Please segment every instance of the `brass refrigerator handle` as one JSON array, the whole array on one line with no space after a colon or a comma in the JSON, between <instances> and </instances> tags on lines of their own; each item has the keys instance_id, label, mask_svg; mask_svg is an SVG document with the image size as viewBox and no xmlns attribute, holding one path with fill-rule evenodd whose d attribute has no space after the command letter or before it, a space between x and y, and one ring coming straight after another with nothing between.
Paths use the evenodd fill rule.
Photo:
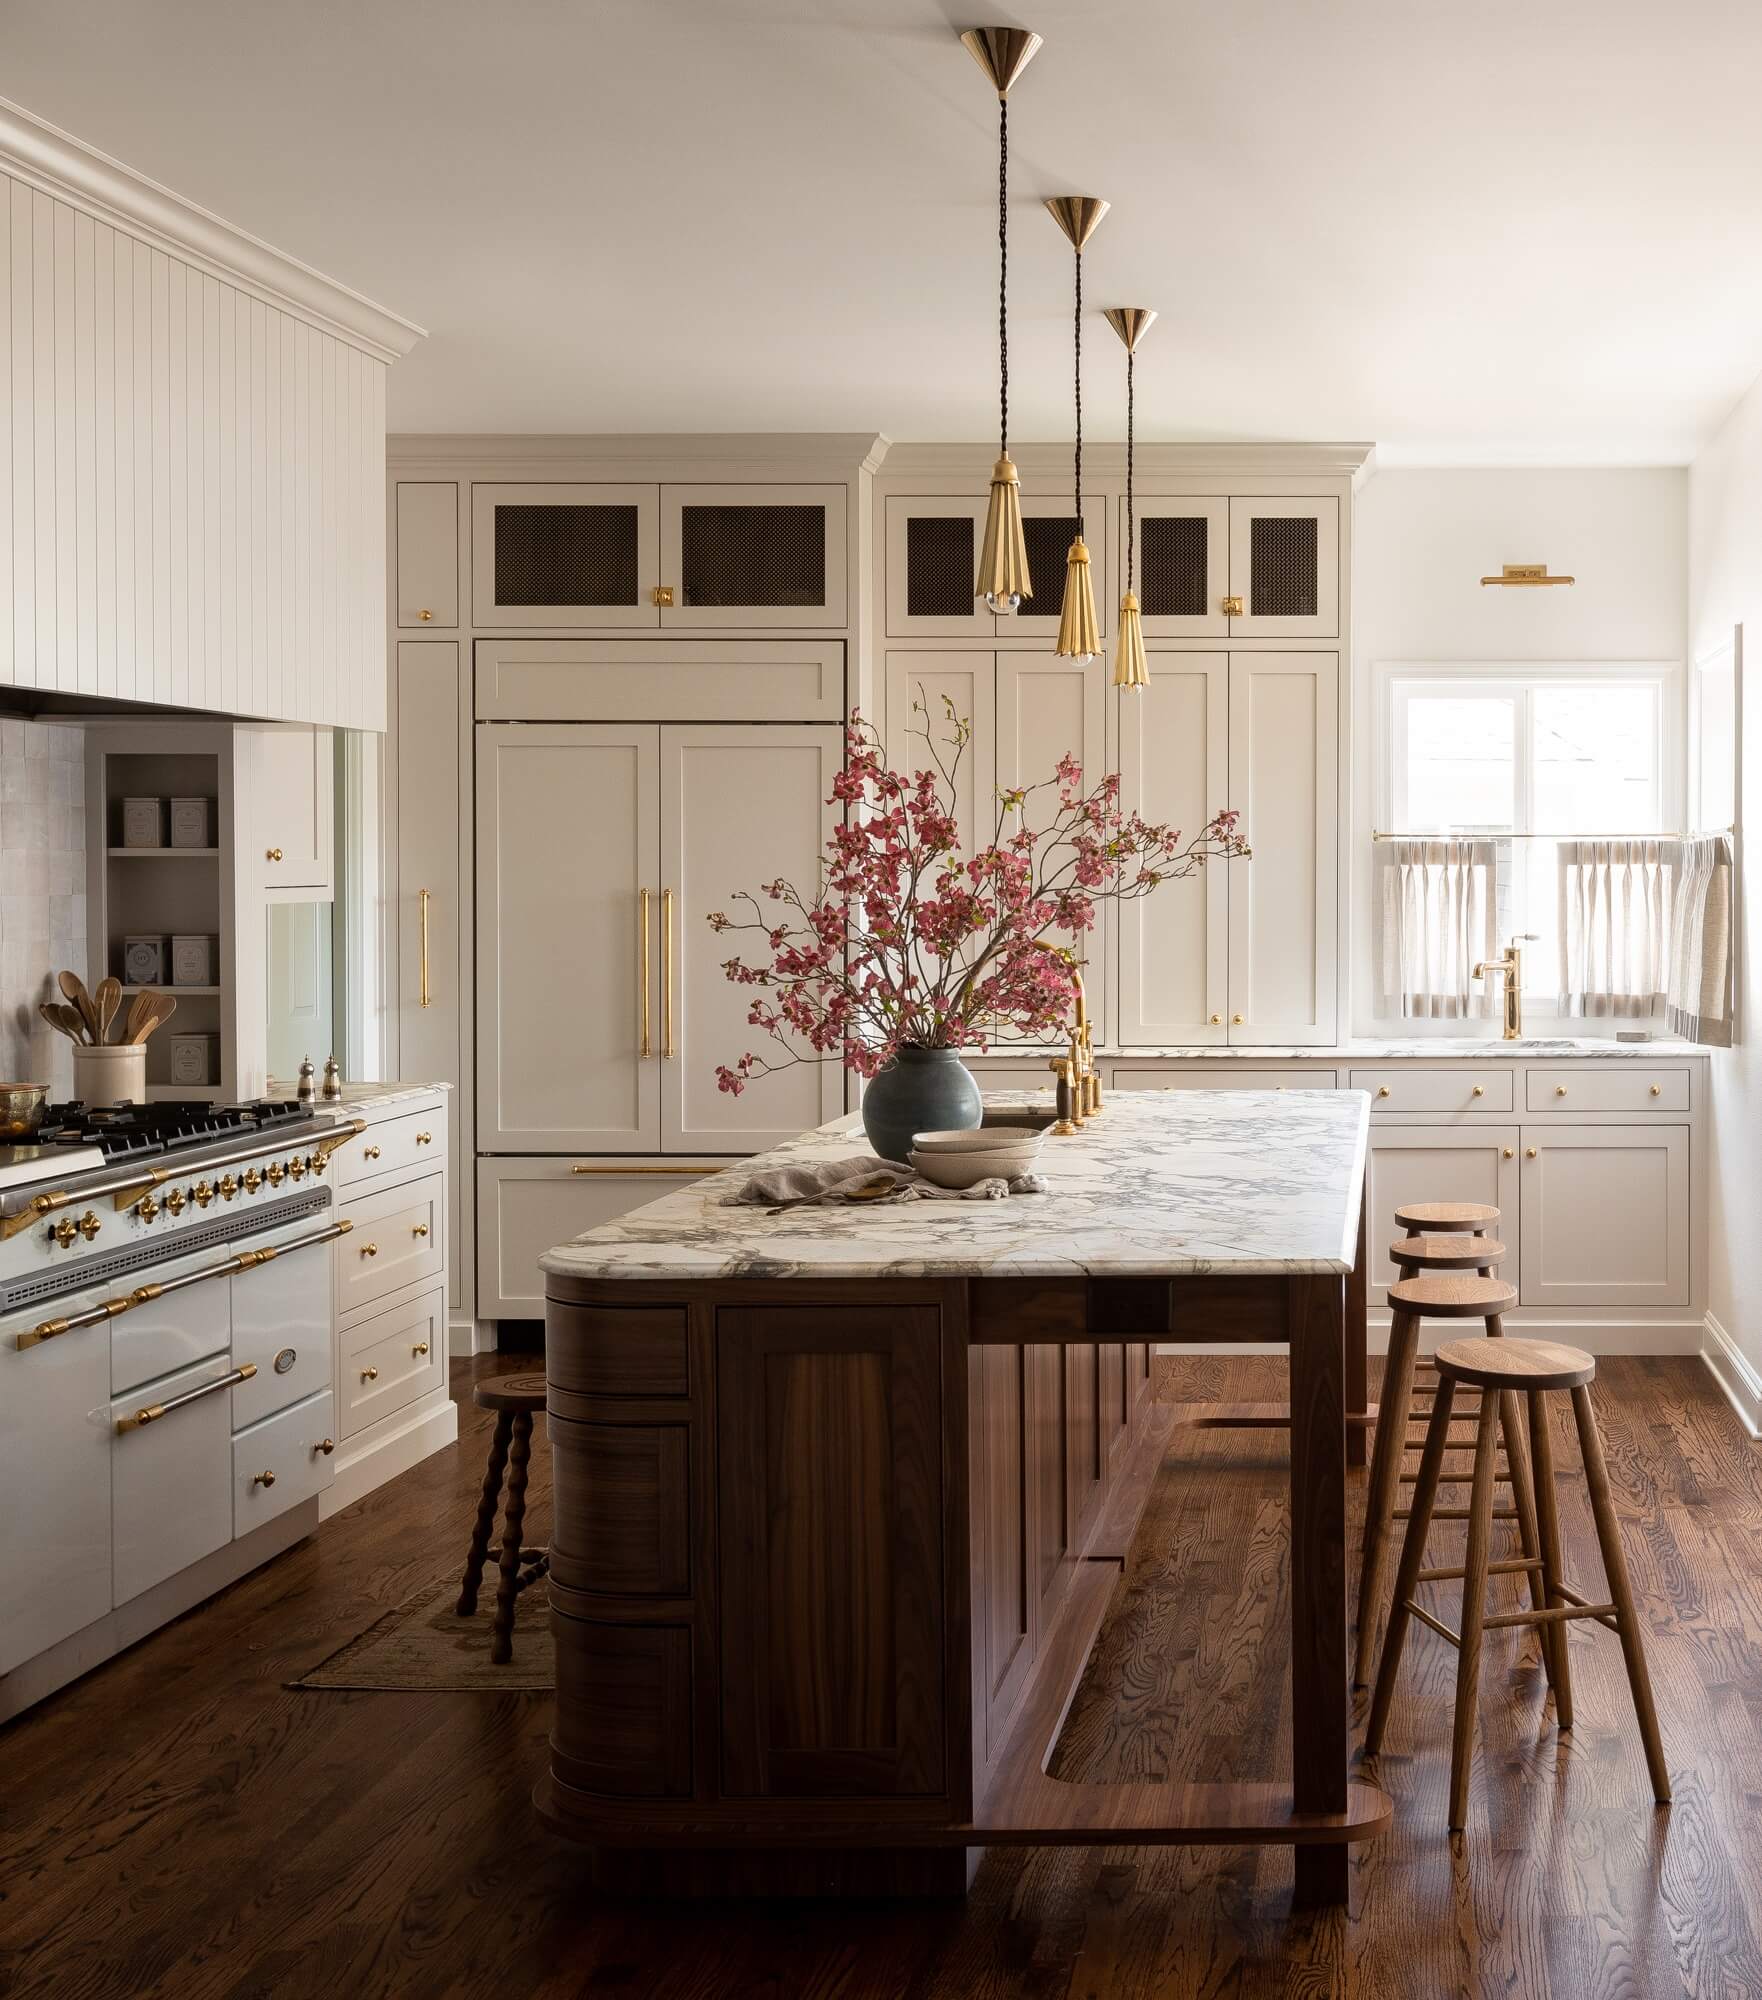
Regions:
<instances>
[{"instance_id":1,"label":"brass refrigerator handle","mask_svg":"<svg viewBox=\"0 0 1762 2000\"><path fill-rule=\"evenodd\" d=\"M673 892L670 887L662 889L662 1059L671 1060L675 1058L674 1031L673 956Z\"/></svg>"},{"instance_id":2,"label":"brass refrigerator handle","mask_svg":"<svg viewBox=\"0 0 1762 2000\"><path fill-rule=\"evenodd\" d=\"M431 894L426 888L418 889L419 916L419 1007L426 1010L432 1003L430 980L430 910Z\"/></svg>"},{"instance_id":3,"label":"brass refrigerator handle","mask_svg":"<svg viewBox=\"0 0 1762 2000\"><path fill-rule=\"evenodd\" d=\"M639 956L638 977L639 999L639 1057L646 1060L652 1057L650 1010L651 961L650 954L650 890L643 888L638 891L639 909Z\"/></svg>"},{"instance_id":4,"label":"brass refrigerator handle","mask_svg":"<svg viewBox=\"0 0 1762 2000\"><path fill-rule=\"evenodd\" d=\"M144 1406L130 1415L115 1419L115 1433L119 1436L159 1420L169 1413L213 1393L235 1386L254 1377L258 1370L254 1363L244 1363L220 1378L162 1402Z\"/></svg>"}]
</instances>

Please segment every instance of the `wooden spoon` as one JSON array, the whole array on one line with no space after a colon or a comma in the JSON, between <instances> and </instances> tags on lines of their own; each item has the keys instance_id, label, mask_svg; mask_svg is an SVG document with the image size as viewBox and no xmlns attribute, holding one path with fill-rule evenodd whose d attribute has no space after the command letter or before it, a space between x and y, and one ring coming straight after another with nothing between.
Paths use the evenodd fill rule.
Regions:
<instances>
[{"instance_id":1,"label":"wooden spoon","mask_svg":"<svg viewBox=\"0 0 1762 2000\"><path fill-rule=\"evenodd\" d=\"M78 1045L85 1045L83 1022L75 1009L54 1002L40 1002L38 1010L40 1015L46 1022Z\"/></svg>"},{"instance_id":2,"label":"wooden spoon","mask_svg":"<svg viewBox=\"0 0 1762 2000\"><path fill-rule=\"evenodd\" d=\"M121 1038L121 1044L132 1045L140 1039L139 1031L151 1012L155 995L150 989L145 989L137 994L130 1007Z\"/></svg>"},{"instance_id":3,"label":"wooden spoon","mask_svg":"<svg viewBox=\"0 0 1762 2000\"><path fill-rule=\"evenodd\" d=\"M112 976L106 976L99 984L93 996L99 1022L98 1040L102 1042L107 1040L111 1023L120 1005L122 988L120 981Z\"/></svg>"},{"instance_id":4,"label":"wooden spoon","mask_svg":"<svg viewBox=\"0 0 1762 2000\"><path fill-rule=\"evenodd\" d=\"M138 1025L131 1025L130 1043L143 1044L152 1033L175 1013L177 1005L176 996L161 992L141 996L149 1001L149 1007ZM131 1024L134 1024L134 1010L131 1010Z\"/></svg>"},{"instance_id":5,"label":"wooden spoon","mask_svg":"<svg viewBox=\"0 0 1762 2000\"><path fill-rule=\"evenodd\" d=\"M59 975L58 984L65 997L74 1004L85 1026L90 1043L96 1045L101 1039L97 1009L82 980L72 970L63 970Z\"/></svg>"}]
</instances>

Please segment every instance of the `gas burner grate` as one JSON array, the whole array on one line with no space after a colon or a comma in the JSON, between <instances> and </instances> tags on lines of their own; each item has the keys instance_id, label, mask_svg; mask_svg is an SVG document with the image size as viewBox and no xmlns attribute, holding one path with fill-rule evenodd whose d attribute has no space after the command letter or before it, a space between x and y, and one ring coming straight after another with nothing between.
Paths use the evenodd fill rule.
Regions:
<instances>
[{"instance_id":1,"label":"gas burner grate","mask_svg":"<svg viewBox=\"0 0 1762 2000\"><path fill-rule=\"evenodd\" d=\"M76 1101L48 1107L38 1141L45 1144L96 1144L108 1160L126 1160L308 1120L313 1109L294 1100L264 1100L223 1107L203 1101L172 1101L99 1107Z\"/></svg>"}]
</instances>

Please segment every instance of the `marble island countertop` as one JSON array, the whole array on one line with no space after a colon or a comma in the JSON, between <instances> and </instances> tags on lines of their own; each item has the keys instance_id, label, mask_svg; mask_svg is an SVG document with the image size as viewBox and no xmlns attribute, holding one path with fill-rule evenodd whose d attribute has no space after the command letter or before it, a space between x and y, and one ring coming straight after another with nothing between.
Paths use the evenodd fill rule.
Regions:
<instances>
[{"instance_id":1,"label":"marble island countertop","mask_svg":"<svg viewBox=\"0 0 1762 2000\"><path fill-rule=\"evenodd\" d=\"M540 1259L545 1272L585 1280L808 1277L1253 1275L1344 1272L1352 1266L1366 1160L1370 1099L1365 1093L1193 1093L1121 1095L1077 1135L1046 1139L1037 1167L1050 1192L996 1200L798 1207L779 1214L727 1202L751 1171L788 1162L846 1157L866 1150L859 1119L848 1115L586 1232ZM1031 1102L1032 1093L996 1093L991 1102Z\"/></svg>"},{"instance_id":2,"label":"marble island countertop","mask_svg":"<svg viewBox=\"0 0 1762 2000\"><path fill-rule=\"evenodd\" d=\"M1179 1060L1255 1064L1304 1060L1331 1065L1388 1061L1641 1060L1680 1059L1687 1056L1705 1056L1708 1051L1684 1039L1661 1036L1640 1044L1585 1037L1523 1037L1510 1042L1497 1037L1361 1038L1324 1046L1174 1046L1097 1049L1097 1058L1128 1067L1135 1061ZM1050 1053L1037 1048L998 1048L972 1059L977 1066L991 1060L1030 1061Z\"/></svg>"}]
</instances>

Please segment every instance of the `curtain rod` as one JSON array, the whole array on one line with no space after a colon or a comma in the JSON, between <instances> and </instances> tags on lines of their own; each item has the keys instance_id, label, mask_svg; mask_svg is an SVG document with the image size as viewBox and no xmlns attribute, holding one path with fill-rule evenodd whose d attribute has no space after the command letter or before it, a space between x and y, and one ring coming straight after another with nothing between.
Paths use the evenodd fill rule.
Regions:
<instances>
[{"instance_id":1,"label":"curtain rod","mask_svg":"<svg viewBox=\"0 0 1762 2000\"><path fill-rule=\"evenodd\" d=\"M1557 841L1685 841L1729 835L1735 830L1730 826L1692 832L1671 831L1610 833L1562 832L1547 833L1541 832L1393 832L1374 830L1371 837L1374 843L1402 840L1423 841L1499 841L1541 839Z\"/></svg>"}]
</instances>

